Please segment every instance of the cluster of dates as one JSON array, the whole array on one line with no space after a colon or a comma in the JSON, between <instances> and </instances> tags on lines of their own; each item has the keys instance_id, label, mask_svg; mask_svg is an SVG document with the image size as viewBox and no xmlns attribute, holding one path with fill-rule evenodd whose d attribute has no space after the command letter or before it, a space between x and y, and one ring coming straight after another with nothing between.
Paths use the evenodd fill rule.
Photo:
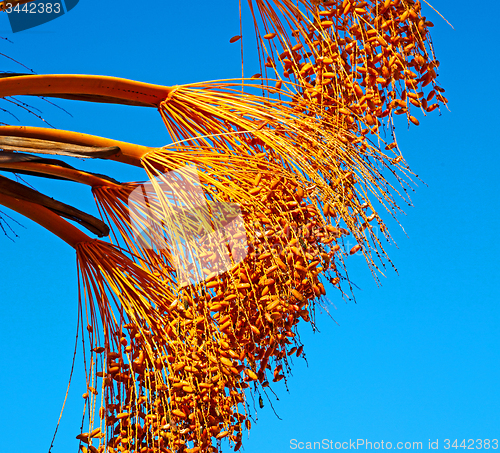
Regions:
<instances>
[{"instance_id":1,"label":"cluster of dates","mask_svg":"<svg viewBox=\"0 0 500 453\"><path fill-rule=\"evenodd\" d=\"M393 115L405 115L411 123L420 124L414 111L429 112L448 102L436 81L439 62L435 59L429 32L433 24L422 15L420 0L369 0L301 1L294 5L287 1L266 2L259 0L254 0L269 33L261 35L262 57L265 62L266 75L293 82L299 86L303 97L310 103L319 105L326 122L339 121L343 127L361 137L378 132L384 120L391 128ZM280 25L287 22L296 27L291 32ZM287 13L277 6L285 3ZM277 17L285 19L281 22L273 21ZM395 141L387 146L396 147Z\"/></svg>"},{"instance_id":2,"label":"cluster of dates","mask_svg":"<svg viewBox=\"0 0 500 453\"><path fill-rule=\"evenodd\" d=\"M262 395L270 384L285 379L290 366L290 357L303 355L303 346L297 339L297 326L300 320L314 323L315 304L327 293L319 277L326 275L335 284L339 283L343 248L340 243L348 231L337 226L333 209L326 204L320 209L311 200L306 188L295 180L259 173L253 181L241 182L255 202L241 204L241 211L246 229L244 242L239 236L230 237L228 245L233 252L244 243L246 251L246 257L221 274L211 266L216 260L206 259L207 267L203 271L207 278L196 284L184 286L176 298L156 308L158 315L151 324L123 321L114 334L114 341L94 348L93 366L100 383L103 404L98 414L103 426L79 435L83 451L102 452L181 452L218 451L213 442L227 438L237 451L242 445L243 431L251 426L252 409L248 401L248 389L259 394L259 403L263 405ZM99 385L93 382L85 396L93 408L97 407ZM210 255L211 251L200 246L200 255ZM357 245L349 252L354 253L360 249Z\"/></svg>"}]
</instances>

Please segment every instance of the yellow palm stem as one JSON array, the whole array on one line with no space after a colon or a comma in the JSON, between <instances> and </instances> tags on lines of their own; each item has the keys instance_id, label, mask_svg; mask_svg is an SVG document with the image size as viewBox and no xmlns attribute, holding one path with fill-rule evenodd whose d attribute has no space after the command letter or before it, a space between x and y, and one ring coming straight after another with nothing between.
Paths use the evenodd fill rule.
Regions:
<instances>
[{"instance_id":1,"label":"yellow palm stem","mask_svg":"<svg viewBox=\"0 0 500 453\"><path fill-rule=\"evenodd\" d=\"M17 75L0 79L0 97L26 95L45 96L87 101L151 107L158 107L161 102L168 98L175 87L169 87L139 82L121 78L91 75Z\"/></svg>"}]
</instances>

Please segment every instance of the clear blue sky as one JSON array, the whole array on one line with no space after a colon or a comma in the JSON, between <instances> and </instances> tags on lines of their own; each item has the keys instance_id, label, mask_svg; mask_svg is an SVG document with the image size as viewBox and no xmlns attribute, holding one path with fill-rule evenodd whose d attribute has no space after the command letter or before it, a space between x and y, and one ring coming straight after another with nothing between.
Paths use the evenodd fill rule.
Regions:
<instances>
[{"instance_id":1,"label":"clear blue sky","mask_svg":"<svg viewBox=\"0 0 500 453\"><path fill-rule=\"evenodd\" d=\"M500 310L498 293L499 273L499 172L498 121L497 0L472 3L465 0L433 0L433 4L455 27L454 31L428 7L425 14L434 22L433 39L440 63L440 85L446 88L450 111L434 112L409 131L402 123L397 130L405 159L427 185L420 183L412 197L414 205L401 220L408 237L395 225L390 225L399 247L386 247L400 274L389 270L378 288L360 257L348 259L351 278L361 289L356 291L357 303L346 303L331 289L327 291L338 326L326 315L318 316L319 334L313 334L308 326L301 328L308 364L296 359L288 394L282 382L274 387L280 399L272 404L282 420L278 420L267 402L244 445L247 452L289 452L291 438L298 442L366 440L374 442L424 442L439 439L439 449L444 451L444 439L500 439ZM1 41L1 52L21 61L39 73L79 73L111 75L167 85L234 77L240 74L239 46L228 42L239 30L237 1L148 2L82 0L69 14L35 29L12 35L5 15L0 16L0 34L14 42ZM63 400L71 364L77 313L76 257L72 249L31 222L17 217L27 229L17 226L15 244L0 234L0 321L2 386L0 392L0 434L5 452L47 452ZM149 145L167 144L167 133L158 114L154 110L58 101L73 117L50 105L37 102L45 118L58 127ZM85 384L79 355L67 406L53 453L76 452ZM39 190L95 212L90 192L71 183L31 180ZM100 164L98 170L122 180L144 178L143 173L118 164ZM251 46L247 51L248 75L257 72ZM18 112L23 124L42 126L37 119ZM3 70L21 70L0 56ZM96 169L95 163L75 162L82 169ZM250 40L252 31L247 21L245 30Z\"/></svg>"}]
</instances>

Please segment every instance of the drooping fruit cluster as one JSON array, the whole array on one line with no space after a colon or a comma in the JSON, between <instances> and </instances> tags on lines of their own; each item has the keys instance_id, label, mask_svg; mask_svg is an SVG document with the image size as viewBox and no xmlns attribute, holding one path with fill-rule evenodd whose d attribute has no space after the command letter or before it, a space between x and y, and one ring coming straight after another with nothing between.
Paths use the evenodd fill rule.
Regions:
<instances>
[{"instance_id":1,"label":"drooping fruit cluster","mask_svg":"<svg viewBox=\"0 0 500 453\"><path fill-rule=\"evenodd\" d=\"M335 284L340 281L342 263L341 238L350 233L335 224L335 219L325 206L326 217L312 202L309 194L295 178L291 179L268 172L260 172L251 180L240 180L240 185L254 199L240 205L245 229L244 238L236 234L228 236L228 245L234 256L238 246L246 248L246 257L222 274L213 267L217 257L204 258L213 250L200 244L199 255L207 267L201 270L207 278L196 284L185 286L168 306L158 307L158 316L150 313L151 326L128 323L126 315L114 331L115 341L106 345L93 347L100 356L91 362L102 365L96 376L101 376L104 393L103 407L99 414L107 428L106 433L92 429L78 437L82 440L101 444L88 449L137 452L156 451L216 451L212 441L228 438L237 451L241 446L243 429L250 427L251 410L245 390L249 388L261 394L270 383L284 379L290 367L290 355L302 355L303 345L297 341L297 326L300 320L314 322L314 306L326 293L320 277L326 274ZM164 281L164 285L176 286L174 281Z\"/></svg>"},{"instance_id":2,"label":"drooping fruit cluster","mask_svg":"<svg viewBox=\"0 0 500 453\"><path fill-rule=\"evenodd\" d=\"M263 32L258 34L260 44L259 48L266 76L280 78L279 86L288 80L297 83L304 99L320 108L322 116L327 117L353 132L363 140L371 133L379 134L383 122L392 129L393 115L405 115L411 123L419 124L415 111L430 112L448 101L443 95L444 89L435 84L439 62L435 58L429 31L433 24L422 15L420 0L336 0L332 1L250 0L255 19L262 21ZM387 146L396 147L396 141Z\"/></svg>"}]
</instances>

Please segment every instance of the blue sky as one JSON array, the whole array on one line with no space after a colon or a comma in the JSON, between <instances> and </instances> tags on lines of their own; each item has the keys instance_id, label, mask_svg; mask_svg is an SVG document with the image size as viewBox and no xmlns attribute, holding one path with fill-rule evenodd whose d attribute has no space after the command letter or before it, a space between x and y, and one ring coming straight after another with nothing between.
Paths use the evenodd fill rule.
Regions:
<instances>
[{"instance_id":1,"label":"blue sky","mask_svg":"<svg viewBox=\"0 0 500 453\"><path fill-rule=\"evenodd\" d=\"M308 365L297 359L286 391L282 382L274 386L279 402L270 394L278 419L267 402L244 445L247 452L289 452L292 438L298 442L366 440L374 442L424 442L439 440L439 450L444 450L444 439L500 439L500 311L498 294L499 154L497 141L499 96L495 81L498 75L496 1L486 0L476 6L465 0L435 0L431 3L456 27L452 29L427 6L425 15L434 22L433 40L440 63L440 85L446 88L450 111L434 112L409 131L404 123L396 129L406 161L426 184L419 182L412 196L413 204L400 219L407 235L396 225L388 222L398 245L386 247L400 274L389 269L378 288L360 256L347 259L351 278L360 289L355 291L357 303L343 301L338 293L329 288L330 309L339 326L324 313L316 318L321 333L313 334L309 326L301 327ZM229 43L229 38L239 33L238 2L221 1L159 2L140 7L137 2L82 0L70 13L43 26L12 35L5 15L0 16L0 34L14 43L2 41L2 53L16 58L39 73L103 74L168 85L233 77L240 75L239 45ZM0 341L3 346L0 431L7 451L32 452L48 450L66 389L72 359L77 311L76 259L72 249L31 222L15 216L26 228L13 225L19 236L14 243L0 234L0 256L3 264L0 276ZM72 116L51 105L38 102L46 119L59 128L79 131L153 146L167 144L168 138L159 114L151 109L58 101ZM53 452L76 451L85 384L79 354L66 409ZM38 189L96 213L90 192L71 183L32 180ZM122 180L144 179L143 171L118 164L100 163L98 170ZM249 76L257 71L251 45L245 53ZM22 124L42 126L40 120L18 112ZM4 70L22 70L2 57ZM75 162L82 169L96 169L95 163ZM249 42L252 36L249 21L244 24Z\"/></svg>"}]
</instances>

